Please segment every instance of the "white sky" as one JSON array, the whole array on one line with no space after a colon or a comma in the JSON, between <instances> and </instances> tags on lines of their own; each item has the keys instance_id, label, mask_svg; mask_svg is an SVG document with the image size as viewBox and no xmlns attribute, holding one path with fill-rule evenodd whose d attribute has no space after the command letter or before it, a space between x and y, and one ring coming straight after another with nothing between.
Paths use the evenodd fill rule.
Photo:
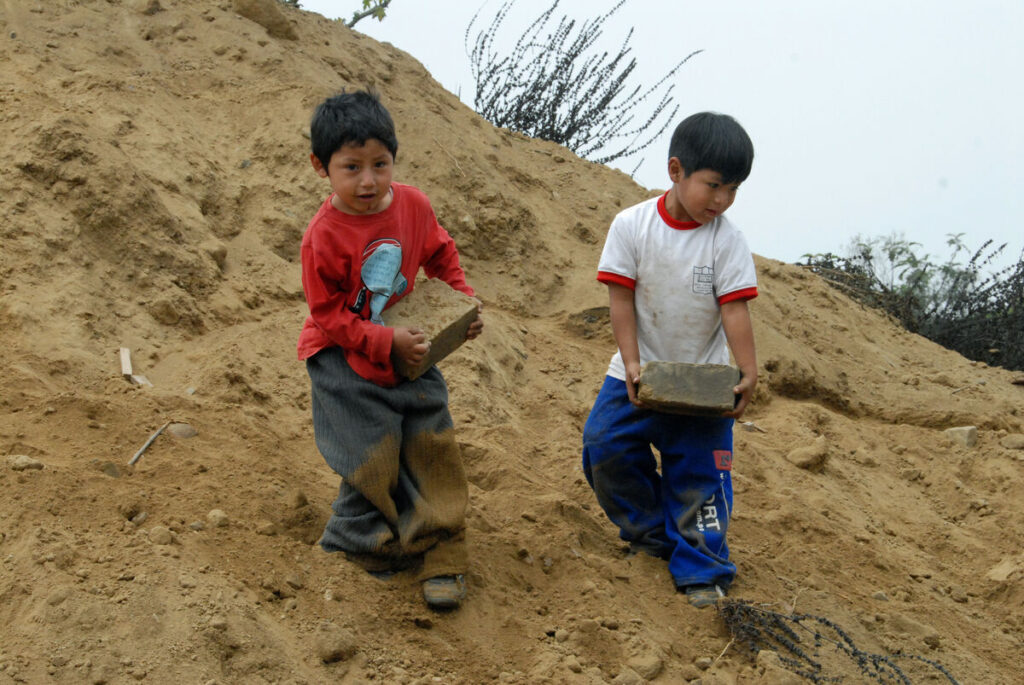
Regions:
<instances>
[{"instance_id":1,"label":"white sky","mask_svg":"<svg viewBox=\"0 0 1024 685\"><path fill-rule=\"evenodd\" d=\"M616 52L631 26L636 28L630 44L638 65L630 83L654 83L688 52L704 49L675 75L674 101L681 106L677 120L692 112L710 110L731 114L746 127L756 146L754 169L729 213L757 254L793 263L806 253L845 252L853 236L882 237L899 231L939 263L950 255L945 236L959 232L972 252L987 239L1009 243L999 264L1016 263L1024 243L1024 0L720 0L714 3L685 0L628 0L604 27L601 48ZM384 22L364 18L355 29L413 55L444 86L471 107L474 85L463 40L473 13L483 8L469 39L488 26L500 0L393 0ZM649 188L667 188L666 152L674 122L645 152L635 180ZM506 19L504 35L511 44L549 3L538 0L519 0ZM610 10L615 0L561 0L550 28L563 14L584 21ZM302 9L348 19L361 0L301 0ZM621 161L621 168L631 172L639 160Z\"/></svg>"}]
</instances>

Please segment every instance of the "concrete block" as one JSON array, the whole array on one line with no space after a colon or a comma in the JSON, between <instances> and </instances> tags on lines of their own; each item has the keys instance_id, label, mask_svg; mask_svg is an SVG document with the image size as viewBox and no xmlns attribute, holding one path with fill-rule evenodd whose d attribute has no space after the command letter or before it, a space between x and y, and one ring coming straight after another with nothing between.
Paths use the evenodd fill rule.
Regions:
<instances>
[{"instance_id":1,"label":"concrete block","mask_svg":"<svg viewBox=\"0 0 1024 685\"><path fill-rule=\"evenodd\" d=\"M663 412L707 416L718 416L733 409L736 401L733 389L740 379L740 370L728 365L695 364L676 362L652 361L642 366L638 391L638 399L646 407Z\"/></svg>"},{"instance_id":2,"label":"concrete block","mask_svg":"<svg viewBox=\"0 0 1024 685\"><path fill-rule=\"evenodd\" d=\"M413 367L396 360L396 372L411 380L417 378L438 362L449 355L465 342L468 328L478 315L477 304L475 300L438 279L419 280L412 292L384 311L381 316L388 327L416 327L422 329L431 345L428 353L421 363Z\"/></svg>"}]
</instances>

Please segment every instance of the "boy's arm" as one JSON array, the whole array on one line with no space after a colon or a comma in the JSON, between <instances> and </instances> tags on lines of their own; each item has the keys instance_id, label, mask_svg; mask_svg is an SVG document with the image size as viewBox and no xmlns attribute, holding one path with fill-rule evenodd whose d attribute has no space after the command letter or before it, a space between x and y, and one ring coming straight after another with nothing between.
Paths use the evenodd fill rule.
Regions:
<instances>
[{"instance_id":1,"label":"boy's arm","mask_svg":"<svg viewBox=\"0 0 1024 685\"><path fill-rule=\"evenodd\" d=\"M734 300L721 305L722 325L729 345L742 376L738 385L734 387L733 393L741 396L736 408L725 416L740 418L750 401L757 382L758 374L755 344L752 324L746 300Z\"/></svg>"},{"instance_id":2,"label":"boy's arm","mask_svg":"<svg viewBox=\"0 0 1024 685\"><path fill-rule=\"evenodd\" d=\"M423 264L424 273L430 278L439 278L447 283L455 289L465 293L471 297L475 296L475 292L467 283L454 240L446 230L437 223L436 218L431 214L430 238L427 243L426 248L429 255Z\"/></svg>"},{"instance_id":3,"label":"boy's arm","mask_svg":"<svg viewBox=\"0 0 1024 685\"><path fill-rule=\"evenodd\" d=\"M630 402L639 407L636 388L640 375L640 358L637 338L634 291L626 286L609 282L610 316L612 330L621 355L625 369L627 391Z\"/></svg>"},{"instance_id":4,"label":"boy's arm","mask_svg":"<svg viewBox=\"0 0 1024 685\"><path fill-rule=\"evenodd\" d=\"M464 271L461 266L458 252L454 241L444 228L437 222L432 213L431 218L433 223L432 234L434 238L433 249L429 257L423 266L425 274L431 278L439 278L447 283L452 287L472 297L477 303L478 315L468 329L466 339L471 340L477 338L483 330L482 309L483 303L477 298L473 289L466 280Z\"/></svg>"}]
</instances>

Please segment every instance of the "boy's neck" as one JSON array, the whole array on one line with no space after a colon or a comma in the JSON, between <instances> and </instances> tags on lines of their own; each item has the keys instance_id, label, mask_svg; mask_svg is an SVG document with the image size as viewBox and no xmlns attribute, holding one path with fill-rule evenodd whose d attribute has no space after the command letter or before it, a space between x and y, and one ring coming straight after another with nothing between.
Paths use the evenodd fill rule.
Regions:
<instances>
[{"instance_id":1,"label":"boy's neck","mask_svg":"<svg viewBox=\"0 0 1024 685\"><path fill-rule=\"evenodd\" d=\"M674 193L668 192L665 196L664 206L668 214L677 221L687 223L694 221L685 210L681 203L679 203Z\"/></svg>"}]
</instances>

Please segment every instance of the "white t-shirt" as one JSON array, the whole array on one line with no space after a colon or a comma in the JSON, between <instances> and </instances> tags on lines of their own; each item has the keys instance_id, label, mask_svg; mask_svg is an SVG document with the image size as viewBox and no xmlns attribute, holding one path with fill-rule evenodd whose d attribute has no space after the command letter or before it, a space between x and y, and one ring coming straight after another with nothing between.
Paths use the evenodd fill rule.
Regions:
<instances>
[{"instance_id":1,"label":"white t-shirt","mask_svg":"<svg viewBox=\"0 0 1024 685\"><path fill-rule=\"evenodd\" d=\"M633 206L619 213L612 222L599 263L598 280L605 283L616 283L633 289L641 365L650 361L670 361L713 364L729 364L729 352L721 320L720 304L735 300L757 297L756 273L751 253L741 232L722 215L703 225L693 222L681 222L668 215L664 195ZM625 370L621 355L617 350L608 369L608 375L625 381Z\"/></svg>"}]
</instances>

